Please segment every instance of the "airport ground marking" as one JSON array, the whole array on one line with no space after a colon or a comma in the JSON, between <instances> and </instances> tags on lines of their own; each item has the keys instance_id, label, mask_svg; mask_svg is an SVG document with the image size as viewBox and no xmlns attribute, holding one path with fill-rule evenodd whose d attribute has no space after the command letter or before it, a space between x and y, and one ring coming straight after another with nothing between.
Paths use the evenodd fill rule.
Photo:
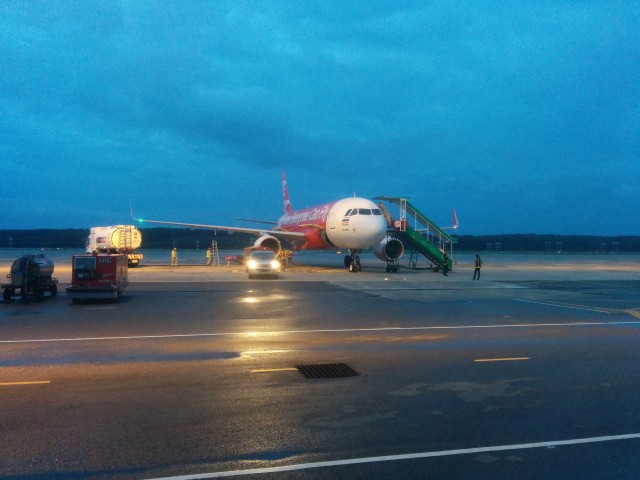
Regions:
<instances>
[{"instance_id":1,"label":"airport ground marking","mask_svg":"<svg viewBox=\"0 0 640 480\"><path fill-rule=\"evenodd\" d=\"M530 358L528 357L508 357L504 358L499 358L477 359L473 360L478 363L487 362L494 362L515 361L523 361L530 360Z\"/></svg>"},{"instance_id":2,"label":"airport ground marking","mask_svg":"<svg viewBox=\"0 0 640 480\"><path fill-rule=\"evenodd\" d=\"M577 305L565 304L546 302L537 301L525 299L516 299L516 301L527 303L537 304L547 306L551 306L555 307L572 309L579 310L589 311L608 314L611 313L610 311L583 306Z\"/></svg>"},{"instance_id":3,"label":"airport ground marking","mask_svg":"<svg viewBox=\"0 0 640 480\"><path fill-rule=\"evenodd\" d=\"M607 310L597 309L591 307L587 307L582 305L568 304L535 301L526 299L515 299L521 302L538 304L548 306L581 310L591 311L599 313L607 313L605 314L618 313L627 314L635 318L640 319L640 312L638 308L630 309L618 309L612 308Z\"/></svg>"},{"instance_id":4,"label":"airport ground marking","mask_svg":"<svg viewBox=\"0 0 640 480\"><path fill-rule=\"evenodd\" d=\"M49 381L22 381L20 382L2 382L1 381L0 386L18 386L33 385L50 384L53 382Z\"/></svg>"},{"instance_id":5,"label":"airport ground marking","mask_svg":"<svg viewBox=\"0 0 640 480\"><path fill-rule=\"evenodd\" d=\"M0 340L0 344L52 343L94 341L141 340L169 339L176 338L239 337L247 336L252 337L275 335L300 334L376 332L448 330L483 329L519 328L562 327L618 326L635 325L640 325L640 319L632 321L588 322L550 323L497 324L485 325L441 325L418 327L384 327L333 329L290 330L274 331L254 331L176 334L97 337L59 338Z\"/></svg>"},{"instance_id":6,"label":"airport ground marking","mask_svg":"<svg viewBox=\"0 0 640 480\"><path fill-rule=\"evenodd\" d=\"M628 309L630 310L625 310L625 314L626 313L636 318L640 319L640 312L636 310L639 310L637 309Z\"/></svg>"},{"instance_id":7,"label":"airport ground marking","mask_svg":"<svg viewBox=\"0 0 640 480\"><path fill-rule=\"evenodd\" d=\"M216 472L166 477L159 477L151 480L196 480L240 476L255 475L333 467L394 461L410 460L485 453L518 450L545 448L552 448L564 446L640 439L640 433L582 438L566 440L548 441L519 444L480 447L416 453L357 458L341 460L335 460L280 466Z\"/></svg>"},{"instance_id":8,"label":"airport ground marking","mask_svg":"<svg viewBox=\"0 0 640 480\"><path fill-rule=\"evenodd\" d=\"M279 368L259 369L254 369L249 372L251 373L269 373L273 372L294 371L298 371L298 369L293 367L287 367L283 368Z\"/></svg>"}]
</instances>

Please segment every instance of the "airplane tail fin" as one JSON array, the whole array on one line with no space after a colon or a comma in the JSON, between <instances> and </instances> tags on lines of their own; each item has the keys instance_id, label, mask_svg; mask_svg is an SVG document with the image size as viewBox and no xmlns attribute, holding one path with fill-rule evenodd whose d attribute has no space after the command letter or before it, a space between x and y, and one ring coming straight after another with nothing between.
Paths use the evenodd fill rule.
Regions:
<instances>
[{"instance_id":1,"label":"airplane tail fin","mask_svg":"<svg viewBox=\"0 0 640 480\"><path fill-rule=\"evenodd\" d=\"M285 172L283 169L282 174L282 179L283 201L283 209L285 214L291 214L293 211L289 198L289 194L286 179Z\"/></svg>"},{"instance_id":2,"label":"airplane tail fin","mask_svg":"<svg viewBox=\"0 0 640 480\"><path fill-rule=\"evenodd\" d=\"M458 227L458 221L457 216L455 210L455 208L452 208L452 227L455 231Z\"/></svg>"},{"instance_id":3,"label":"airplane tail fin","mask_svg":"<svg viewBox=\"0 0 640 480\"><path fill-rule=\"evenodd\" d=\"M132 200L130 197L130 211L131 217L133 220L141 222L142 220L138 218L134 215L134 212L132 204Z\"/></svg>"}]
</instances>

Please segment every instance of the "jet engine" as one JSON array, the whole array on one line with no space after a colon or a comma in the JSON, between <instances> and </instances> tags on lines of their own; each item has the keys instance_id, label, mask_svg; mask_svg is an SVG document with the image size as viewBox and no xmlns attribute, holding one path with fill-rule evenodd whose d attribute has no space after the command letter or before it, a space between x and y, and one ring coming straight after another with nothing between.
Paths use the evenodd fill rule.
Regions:
<instances>
[{"instance_id":1,"label":"jet engine","mask_svg":"<svg viewBox=\"0 0 640 480\"><path fill-rule=\"evenodd\" d=\"M253 247L266 247L274 251L274 252L278 256L281 250L281 246L280 241L276 238L272 236L268 235L263 235L256 240Z\"/></svg>"},{"instance_id":2,"label":"jet engine","mask_svg":"<svg viewBox=\"0 0 640 480\"><path fill-rule=\"evenodd\" d=\"M397 260L403 255L404 251L404 245L399 239L391 237L387 237L380 241L374 248L374 253L378 259L386 262L391 261Z\"/></svg>"}]
</instances>

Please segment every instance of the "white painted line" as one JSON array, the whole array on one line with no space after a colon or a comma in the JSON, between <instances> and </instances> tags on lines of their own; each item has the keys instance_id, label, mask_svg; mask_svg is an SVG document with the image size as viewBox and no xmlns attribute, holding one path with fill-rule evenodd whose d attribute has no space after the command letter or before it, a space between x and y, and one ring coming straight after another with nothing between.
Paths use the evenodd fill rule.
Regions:
<instances>
[{"instance_id":1,"label":"white painted line","mask_svg":"<svg viewBox=\"0 0 640 480\"><path fill-rule=\"evenodd\" d=\"M0 340L0 344L44 343L67 342L96 341L131 340L158 339L185 338L210 337L236 337L249 336L255 338L262 336L267 336L295 334L342 333L375 332L452 330L481 329L522 328L559 327L578 327L601 326L632 325L640 325L640 320L635 321L589 322L554 323L499 324L485 325L434 326L422 327L390 327L370 328L293 330L236 332L204 333L151 335L100 337L88 337L66 338L6 340Z\"/></svg>"},{"instance_id":2,"label":"white painted line","mask_svg":"<svg viewBox=\"0 0 640 480\"><path fill-rule=\"evenodd\" d=\"M530 358L528 357L508 357L506 358L497 358L477 359L473 361L478 362L495 362L514 361L519 361L530 360Z\"/></svg>"},{"instance_id":3,"label":"white painted line","mask_svg":"<svg viewBox=\"0 0 640 480\"><path fill-rule=\"evenodd\" d=\"M417 453L371 457L308 463L282 466L217 472L179 476L161 477L148 480L193 480L274 473L281 472L303 470L326 467L373 463L379 462L407 460L474 454L492 452L540 448L548 448L561 446L625 440L640 439L640 433L632 434L596 437L566 440L495 446Z\"/></svg>"},{"instance_id":4,"label":"white painted line","mask_svg":"<svg viewBox=\"0 0 640 480\"><path fill-rule=\"evenodd\" d=\"M279 368L259 369L254 369L249 372L252 373L269 373L273 372L292 371L298 371L298 369L297 368L289 367L285 367L283 368Z\"/></svg>"},{"instance_id":5,"label":"white painted line","mask_svg":"<svg viewBox=\"0 0 640 480\"><path fill-rule=\"evenodd\" d=\"M516 301L527 303L537 304L547 306L579 310L589 311L608 314L610 313L609 311L598 309L581 306L577 306L560 304L543 302L524 299L516 299Z\"/></svg>"}]
</instances>

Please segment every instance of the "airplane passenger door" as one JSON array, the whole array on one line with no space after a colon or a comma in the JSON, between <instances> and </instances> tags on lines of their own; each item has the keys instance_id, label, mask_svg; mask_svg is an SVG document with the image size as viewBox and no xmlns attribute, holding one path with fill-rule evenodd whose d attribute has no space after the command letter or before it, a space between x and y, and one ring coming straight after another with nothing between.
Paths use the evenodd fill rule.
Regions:
<instances>
[{"instance_id":1,"label":"airplane passenger door","mask_svg":"<svg viewBox=\"0 0 640 480\"><path fill-rule=\"evenodd\" d=\"M335 230L336 228L336 216L335 209L332 208L329 214L327 222L327 225L330 230Z\"/></svg>"}]
</instances>

